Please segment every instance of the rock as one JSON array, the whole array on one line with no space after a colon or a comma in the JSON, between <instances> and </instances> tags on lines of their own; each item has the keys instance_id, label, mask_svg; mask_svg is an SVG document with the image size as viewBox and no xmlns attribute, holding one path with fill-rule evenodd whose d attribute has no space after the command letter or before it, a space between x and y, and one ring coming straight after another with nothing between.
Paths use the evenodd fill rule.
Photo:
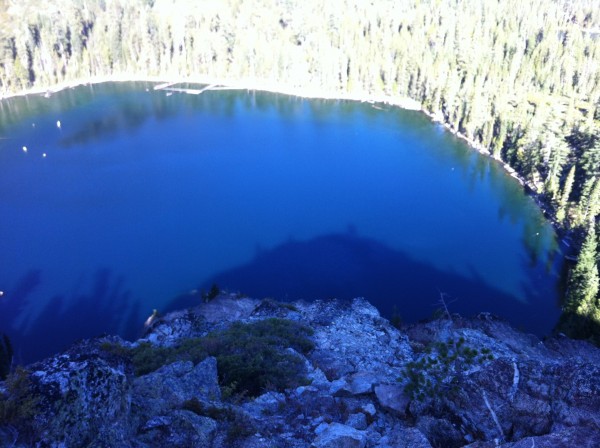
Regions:
<instances>
[{"instance_id":1,"label":"rock","mask_svg":"<svg viewBox=\"0 0 600 448\"><path fill-rule=\"evenodd\" d=\"M364 405L363 405L361 409L365 414L366 415L370 417L374 417L376 413L376 409L374 405L372 403L368 403Z\"/></svg>"},{"instance_id":2,"label":"rock","mask_svg":"<svg viewBox=\"0 0 600 448\"><path fill-rule=\"evenodd\" d=\"M278 448L282 447L291 448L300 448L306 446L301 441L293 438L282 439L278 437L266 437L259 435L254 435L238 442L237 445L240 448ZM223 448L229 448L231 444L225 444Z\"/></svg>"},{"instance_id":3,"label":"rock","mask_svg":"<svg viewBox=\"0 0 600 448\"><path fill-rule=\"evenodd\" d=\"M331 382L329 386L329 393L333 396L351 396L350 392L348 391L348 387L349 387L344 379L338 379Z\"/></svg>"},{"instance_id":4,"label":"rock","mask_svg":"<svg viewBox=\"0 0 600 448\"><path fill-rule=\"evenodd\" d=\"M233 295L219 295L218 297L204 304L196 309L196 312L208 322L214 323L231 322L245 319L251 315L261 302L257 300L248 298L239 298Z\"/></svg>"},{"instance_id":5,"label":"rock","mask_svg":"<svg viewBox=\"0 0 600 448\"><path fill-rule=\"evenodd\" d=\"M170 346L175 344L183 338L196 337L203 334L206 326L203 317L195 311L195 307L190 309L180 310L175 311L157 319L153 322L147 330L143 340L150 342L155 345L164 346Z\"/></svg>"},{"instance_id":6,"label":"rock","mask_svg":"<svg viewBox=\"0 0 600 448\"><path fill-rule=\"evenodd\" d=\"M484 442L476 442L468 445L464 448L495 448L499 446L503 448L571 448L575 447L580 448L597 448L600 437L600 429L580 428L569 428L540 436L524 438L516 442L498 444L494 441Z\"/></svg>"},{"instance_id":7,"label":"rock","mask_svg":"<svg viewBox=\"0 0 600 448\"><path fill-rule=\"evenodd\" d=\"M329 382L351 373L377 372L379 381L394 381L398 375L398 371L413 354L407 338L395 329L387 320L383 319L372 305L362 298L353 300L349 307L333 301L329 302L315 302L308 304L297 304L302 315L315 330L314 339L317 346L315 350L310 356L311 361L324 372Z\"/></svg>"},{"instance_id":8,"label":"rock","mask_svg":"<svg viewBox=\"0 0 600 448\"><path fill-rule=\"evenodd\" d=\"M428 416L424 416L419 418L416 425L418 430L423 434L424 434L430 444L434 446L438 446L450 448L460 447L464 445L464 440L461 434L449 421Z\"/></svg>"},{"instance_id":9,"label":"rock","mask_svg":"<svg viewBox=\"0 0 600 448\"><path fill-rule=\"evenodd\" d=\"M508 448L529 448L533 446L537 448L597 448L600 444L600 429L582 428L570 428L565 430L541 436L525 438L515 443L511 443L504 445Z\"/></svg>"},{"instance_id":10,"label":"rock","mask_svg":"<svg viewBox=\"0 0 600 448\"><path fill-rule=\"evenodd\" d=\"M331 423L319 428L317 437L313 443L314 447L319 448L363 448L366 446L367 438L364 431L359 431L349 426L338 423Z\"/></svg>"},{"instance_id":11,"label":"rock","mask_svg":"<svg viewBox=\"0 0 600 448\"><path fill-rule=\"evenodd\" d=\"M368 424L367 423L367 419L364 413L356 413L348 416L348 418L345 423L346 425L359 430L363 430L367 429Z\"/></svg>"},{"instance_id":12,"label":"rock","mask_svg":"<svg viewBox=\"0 0 600 448\"><path fill-rule=\"evenodd\" d=\"M558 401L553 414L555 421L568 426L588 425L592 427L600 428L600 382L600 365L594 365L588 362L565 362L555 368L547 366L542 373L544 380L540 379L540 383L552 378L552 384L556 385L554 399Z\"/></svg>"},{"instance_id":13,"label":"rock","mask_svg":"<svg viewBox=\"0 0 600 448\"><path fill-rule=\"evenodd\" d=\"M269 392L262 395L253 400L243 404L242 407L248 413L256 415L273 415L279 412L281 407L285 406L286 398L284 394L275 392Z\"/></svg>"},{"instance_id":14,"label":"rock","mask_svg":"<svg viewBox=\"0 0 600 448\"><path fill-rule=\"evenodd\" d=\"M34 365L30 378L35 394L39 402L36 408L36 416L32 423L34 432L49 444L58 443L75 447L94 442L114 446L123 445L130 435L126 422L130 411L129 398L130 385L123 365L110 363L97 354L96 349L81 344L64 354Z\"/></svg>"},{"instance_id":15,"label":"rock","mask_svg":"<svg viewBox=\"0 0 600 448\"><path fill-rule=\"evenodd\" d=\"M137 448L160 446L205 446L209 448L307 447L456 447L468 445L472 448L513 447L593 447L600 438L600 350L588 344L561 337L541 342L534 336L521 334L502 321L485 314L473 320L456 317L410 326L404 333L394 328L363 298L347 303L332 301L285 305L223 296L213 302L166 315L150 327L147 338L160 346L175 345L215 329L225 329L237 320L246 323L273 317L291 319L313 328L315 349L307 355L292 352L304 362L307 374L306 385L263 392L259 397L236 397L222 402L215 358L208 358L196 365L180 359L142 377L135 377L130 349L141 342L127 343L117 338L83 341L64 353L28 367L30 371L18 373L9 381L0 383L0 409L6 417L0 421L0 444L18 447L102 446ZM455 352L457 341L470 350L472 359L466 360L464 353L436 369L424 365L421 374L441 387L423 391L422 398L409 400L403 393L405 384L396 382L411 362L439 354L439 346ZM411 385L423 388L422 381Z\"/></svg>"},{"instance_id":16,"label":"rock","mask_svg":"<svg viewBox=\"0 0 600 448\"><path fill-rule=\"evenodd\" d=\"M380 405L385 409L396 413L401 418L405 418L410 399L405 395L401 386L393 384L381 384L374 387L375 395Z\"/></svg>"},{"instance_id":17,"label":"rock","mask_svg":"<svg viewBox=\"0 0 600 448\"><path fill-rule=\"evenodd\" d=\"M370 393L373 391L373 384L379 380L378 376L376 374L369 372L359 372L346 377L347 389L351 395L356 395Z\"/></svg>"},{"instance_id":18,"label":"rock","mask_svg":"<svg viewBox=\"0 0 600 448\"><path fill-rule=\"evenodd\" d=\"M164 416L153 417L144 424L139 430L138 441L145 443L149 447L179 447L183 448L194 447L210 447L215 434L217 426L215 421L207 417L199 416L192 412L183 410L176 410Z\"/></svg>"},{"instance_id":19,"label":"rock","mask_svg":"<svg viewBox=\"0 0 600 448\"><path fill-rule=\"evenodd\" d=\"M156 320L147 330L143 340L159 346L172 346L184 338L204 336L207 332L224 327L235 321L248 319L261 301L247 298L240 298L232 294L221 294L215 299L192 308L174 311Z\"/></svg>"},{"instance_id":20,"label":"rock","mask_svg":"<svg viewBox=\"0 0 600 448\"><path fill-rule=\"evenodd\" d=\"M328 387L329 382L323 371L318 368L314 368L311 363L307 361L305 364L307 372L306 376L310 381L312 385L319 386L323 386Z\"/></svg>"},{"instance_id":21,"label":"rock","mask_svg":"<svg viewBox=\"0 0 600 448\"><path fill-rule=\"evenodd\" d=\"M425 435L415 428L402 426L402 425L397 424L386 430L383 436L375 446L378 448L431 448L431 445L425 436Z\"/></svg>"},{"instance_id":22,"label":"rock","mask_svg":"<svg viewBox=\"0 0 600 448\"><path fill-rule=\"evenodd\" d=\"M320 370L321 370L329 381L333 381L347 374L354 372L355 368L349 359L337 357L327 349L316 348L311 354L310 358L313 364Z\"/></svg>"},{"instance_id":23,"label":"rock","mask_svg":"<svg viewBox=\"0 0 600 448\"><path fill-rule=\"evenodd\" d=\"M216 401L220 400L220 390L218 383L216 359L209 357L194 367L193 362L185 361L177 362L163 367L156 371L138 378L134 380L132 394L132 409L136 415L140 416L142 423L144 422L144 417L150 418L156 415L163 415L175 408L181 407L185 401L195 399L206 402Z\"/></svg>"}]
</instances>

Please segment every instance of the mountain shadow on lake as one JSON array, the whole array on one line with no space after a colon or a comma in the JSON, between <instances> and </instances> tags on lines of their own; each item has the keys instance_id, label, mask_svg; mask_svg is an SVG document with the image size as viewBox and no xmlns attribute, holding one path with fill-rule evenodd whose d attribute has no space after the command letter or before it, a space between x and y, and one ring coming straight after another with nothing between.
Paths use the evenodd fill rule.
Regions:
<instances>
[{"instance_id":1,"label":"mountain shadow on lake","mask_svg":"<svg viewBox=\"0 0 600 448\"><path fill-rule=\"evenodd\" d=\"M25 313L31 307L30 296L44 282L41 270L32 270L24 275L17 283L13 291L8 292L0 303L0 333L9 334L15 350L15 363L28 363L65 349L76 340L98 336L104 334L117 334L130 339L139 336L142 326L139 317L139 302L131 300L130 293L125 287L124 278L114 275L109 269L99 269L94 274L88 291L69 294L58 294L51 297L39 313L33 315Z\"/></svg>"},{"instance_id":2,"label":"mountain shadow on lake","mask_svg":"<svg viewBox=\"0 0 600 448\"><path fill-rule=\"evenodd\" d=\"M359 237L351 232L346 234L334 234L322 236L306 241L289 241L269 250L258 252L255 258L247 264L219 273L201 285L201 289L208 291L213 283L231 291L239 291L254 298L272 297L279 300L306 300L336 298L346 300L361 296L365 297L378 308L383 315L389 317L396 311L405 322L411 322L430 317L439 307L439 298L442 293L447 297L450 310L468 316L478 312L490 312L508 320L514 325L540 335L549 333L559 314L554 303L536 303L535 294L526 293L531 303L524 303L516 298L487 284L484 280L475 276L468 278L459 274L440 270L425 263L414 260L402 252L387 247L375 240ZM169 310L198 304L198 296L180 296L171 303ZM535 285L533 277L528 284Z\"/></svg>"}]
</instances>

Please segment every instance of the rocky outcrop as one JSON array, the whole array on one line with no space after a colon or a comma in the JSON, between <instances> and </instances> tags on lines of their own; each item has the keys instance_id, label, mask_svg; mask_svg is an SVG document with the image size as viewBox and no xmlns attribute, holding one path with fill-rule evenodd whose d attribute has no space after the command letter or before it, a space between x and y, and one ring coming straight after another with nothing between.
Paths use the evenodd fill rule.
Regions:
<instances>
[{"instance_id":1,"label":"rocky outcrop","mask_svg":"<svg viewBox=\"0 0 600 448\"><path fill-rule=\"evenodd\" d=\"M584 342L561 338L543 341L515 330L486 313L469 320L456 316L396 329L362 298L349 303L326 301L287 304L222 295L208 304L170 314L153 323L144 338L132 344L113 337L84 341L68 351L27 367L0 384L0 445L20 447L32 446L199 447L471 447L594 447L600 438L600 350ZM274 318L295 322L312 328L313 349L279 347L283 354L277 362L288 363L293 358L301 361L284 367L302 367L301 381L273 391L267 388L255 397L232 392L238 384L223 384L226 357L209 355L217 337L237 322L248 324ZM139 363L155 361L160 355L165 363L139 375ZM188 350L175 349L189 341L199 341Z\"/></svg>"}]
</instances>

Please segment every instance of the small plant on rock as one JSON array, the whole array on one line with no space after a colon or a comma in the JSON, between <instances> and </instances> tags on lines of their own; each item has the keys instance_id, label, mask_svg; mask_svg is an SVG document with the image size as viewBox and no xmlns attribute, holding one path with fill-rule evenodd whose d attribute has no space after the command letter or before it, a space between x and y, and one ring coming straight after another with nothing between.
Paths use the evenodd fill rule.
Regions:
<instances>
[{"instance_id":1,"label":"small plant on rock","mask_svg":"<svg viewBox=\"0 0 600 448\"><path fill-rule=\"evenodd\" d=\"M218 297L221 293L221 289L219 287L216 283L213 283L209 291L207 292L202 292L202 297L204 302L209 302L213 300Z\"/></svg>"},{"instance_id":2,"label":"small plant on rock","mask_svg":"<svg viewBox=\"0 0 600 448\"><path fill-rule=\"evenodd\" d=\"M446 342L436 342L427 347L424 354L416 361L408 363L399 381L405 382L404 390L407 395L416 400L422 401L428 398L440 398L449 393L456 393L458 382L462 374L473 367L494 359L490 349L485 348L478 350L466 345L464 337L455 340L451 339Z\"/></svg>"}]
</instances>

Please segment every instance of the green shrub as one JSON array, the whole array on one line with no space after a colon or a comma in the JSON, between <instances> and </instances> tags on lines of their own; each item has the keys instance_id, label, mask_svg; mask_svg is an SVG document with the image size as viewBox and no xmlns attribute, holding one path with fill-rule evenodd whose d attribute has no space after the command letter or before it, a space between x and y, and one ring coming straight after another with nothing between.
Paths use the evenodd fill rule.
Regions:
<instances>
[{"instance_id":1,"label":"green shrub","mask_svg":"<svg viewBox=\"0 0 600 448\"><path fill-rule=\"evenodd\" d=\"M230 389L232 395L244 392L251 396L256 396L268 389L279 390L307 383L301 374L304 369L303 359L285 350L291 348L305 355L315 347L309 336L313 334L311 329L296 322L282 319L272 318L248 324L236 322L226 330L209 334L204 339L209 354L217 358L220 384Z\"/></svg>"},{"instance_id":2,"label":"green shrub","mask_svg":"<svg viewBox=\"0 0 600 448\"><path fill-rule=\"evenodd\" d=\"M140 376L153 372L163 366L178 361L191 361L196 364L206 358L209 354L205 347L206 341L202 338L190 338L183 341L180 345L172 347L162 347L156 346L148 342L143 342L132 348L124 347L118 344L108 343L101 344L101 348L105 351L112 354L126 359L133 365L134 371L136 376Z\"/></svg>"},{"instance_id":3,"label":"green shrub","mask_svg":"<svg viewBox=\"0 0 600 448\"><path fill-rule=\"evenodd\" d=\"M105 350L127 357L133 365L136 375L144 375L175 361L188 360L196 364L209 356L214 356L217 360L220 385L225 397L245 393L251 396L256 396L268 389L279 390L307 383L302 374L304 370L303 360L286 349L291 348L305 355L315 347L311 337L312 329L291 320L272 318L250 323L234 323L228 329L209 333L206 337L185 339L179 345L172 347L158 347L146 342L125 351L110 344L102 346Z\"/></svg>"}]
</instances>

